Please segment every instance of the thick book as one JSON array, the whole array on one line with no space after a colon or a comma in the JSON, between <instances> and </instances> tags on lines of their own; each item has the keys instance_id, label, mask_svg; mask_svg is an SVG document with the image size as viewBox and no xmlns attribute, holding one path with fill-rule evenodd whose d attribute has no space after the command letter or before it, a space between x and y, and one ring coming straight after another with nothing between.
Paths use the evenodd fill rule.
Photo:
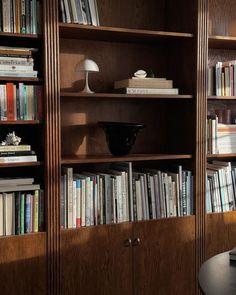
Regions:
<instances>
[{"instance_id":1,"label":"thick book","mask_svg":"<svg viewBox=\"0 0 236 295\"><path fill-rule=\"evenodd\" d=\"M36 155L35 151L0 151L0 157L5 156L3 157L14 156L23 156Z\"/></svg>"},{"instance_id":2,"label":"thick book","mask_svg":"<svg viewBox=\"0 0 236 295\"><path fill-rule=\"evenodd\" d=\"M37 162L37 156L35 155L31 155L27 156L10 156L4 157L6 156L0 157L0 163L13 163L30 162Z\"/></svg>"},{"instance_id":3,"label":"thick book","mask_svg":"<svg viewBox=\"0 0 236 295\"><path fill-rule=\"evenodd\" d=\"M22 72L24 71L8 71L0 70L0 77L13 77L30 78L37 78L38 74L38 71Z\"/></svg>"},{"instance_id":4,"label":"thick book","mask_svg":"<svg viewBox=\"0 0 236 295\"><path fill-rule=\"evenodd\" d=\"M0 178L0 188L1 186L16 185L24 185L33 184L34 180L34 178L22 178L14 177L16 178L11 177L13 178Z\"/></svg>"},{"instance_id":5,"label":"thick book","mask_svg":"<svg viewBox=\"0 0 236 295\"><path fill-rule=\"evenodd\" d=\"M125 87L127 88L122 88L114 89L115 94L116 93L127 94L142 94L159 95L157 94L166 95L178 95L179 91L177 88L169 88L165 89L155 88L141 88L129 87Z\"/></svg>"},{"instance_id":6,"label":"thick book","mask_svg":"<svg viewBox=\"0 0 236 295\"><path fill-rule=\"evenodd\" d=\"M31 146L29 145L0 145L0 152L6 152L21 151L29 151L31 150Z\"/></svg>"},{"instance_id":7,"label":"thick book","mask_svg":"<svg viewBox=\"0 0 236 295\"><path fill-rule=\"evenodd\" d=\"M164 78L143 78L134 79L136 78L131 78L129 79L128 79L117 81L114 82L114 87L115 89L122 88L130 87L139 88L165 88L163 89L167 88L168 89L173 88L173 81L171 80L167 80Z\"/></svg>"}]
</instances>

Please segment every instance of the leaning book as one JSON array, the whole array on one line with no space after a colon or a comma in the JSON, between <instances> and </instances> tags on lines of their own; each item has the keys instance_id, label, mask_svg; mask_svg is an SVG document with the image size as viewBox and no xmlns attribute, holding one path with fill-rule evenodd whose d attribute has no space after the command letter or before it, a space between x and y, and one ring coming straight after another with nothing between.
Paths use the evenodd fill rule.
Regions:
<instances>
[{"instance_id":1,"label":"leaning book","mask_svg":"<svg viewBox=\"0 0 236 295\"><path fill-rule=\"evenodd\" d=\"M230 260L235 260L236 262L236 247L235 247L230 251L229 252L229 256Z\"/></svg>"}]
</instances>

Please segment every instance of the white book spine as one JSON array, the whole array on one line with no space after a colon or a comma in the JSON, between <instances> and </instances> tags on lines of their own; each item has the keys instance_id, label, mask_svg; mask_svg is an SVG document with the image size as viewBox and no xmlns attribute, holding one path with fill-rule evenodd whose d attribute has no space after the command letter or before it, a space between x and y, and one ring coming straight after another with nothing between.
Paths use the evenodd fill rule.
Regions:
<instances>
[{"instance_id":1,"label":"white book spine","mask_svg":"<svg viewBox=\"0 0 236 295\"><path fill-rule=\"evenodd\" d=\"M164 95L178 95L179 92L177 88L164 89L150 88L142 88L128 87L124 89L127 94L144 94L159 95L157 94Z\"/></svg>"},{"instance_id":2,"label":"white book spine","mask_svg":"<svg viewBox=\"0 0 236 295\"><path fill-rule=\"evenodd\" d=\"M86 184L84 179L81 179L81 226L85 226L86 224L85 220L86 212Z\"/></svg>"},{"instance_id":3,"label":"white book spine","mask_svg":"<svg viewBox=\"0 0 236 295\"><path fill-rule=\"evenodd\" d=\"M76 189L76 182L77 181L73 180L73 192L72 203L73 201L72 208L72 227L75 228L76 228L76 196L77 198Z\"/></svg>"},{"instance_id":4,"label":"white book spine","mask_svg":"<svg viewBox=\"0 0 236 295\"><path fill-rule=\"evenodd\" d=\"M31 155L33 156L14 156L4 157L0 157L0 163L12 163L29 162L36 162L37 160L37 156L33 155L35 156Z\"/></svg>"}]
</instances>

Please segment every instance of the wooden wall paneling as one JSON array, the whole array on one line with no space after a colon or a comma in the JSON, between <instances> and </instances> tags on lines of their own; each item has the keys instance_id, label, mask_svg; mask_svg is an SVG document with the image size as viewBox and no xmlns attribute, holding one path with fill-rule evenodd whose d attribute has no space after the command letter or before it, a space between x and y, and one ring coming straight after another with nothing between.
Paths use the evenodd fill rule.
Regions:
<instances>
[{"instance_id":1,"label":"wooden wall paneling","mask_svg":"<svg viewBox=\"0 0 236 295\"><path fill-rule=\"evenodd\" d=\"M209 35L236 36L236 2L233 0L224 0L226 1L218 0L209 0L209 16L208 31Z\"/></svg>"},{"instance_id":2,"label":"wooden wall paneling","mask_svg":"<svg viewBox=\"0 0 236 295\"><path fill-rule=\"evenodd\" d=\"M0 237L0 287L2 295L13 295L17 294L22 295L29 295L33 294L38 295L47 295L47 262L46 239L46 233L38 233L36 234L30 234L18 236L4 237Z\"/></svg>"},{"instance_id":3,"label":"wooden wall paneling","mask_svg":"<svg viewBox=\"0 0 236 295\"><path fill-rule=\"evenodd\" d=\"M132 238L132 223L122 223L124 224L106 225L61 231L61 294L80 295L92 294L101 295L118 295L122 294L127 295L133 294L132 285L132 249L131 245L127 244L127 240Z\"/></svg>"},{"instance_id":4,"label":"wooden wall paneling","mask_svg":"<svg viewBox=\"0 0 236 295\"><path fill-rule=\"evenodd\" d=\"M197 282L197 275L201 265L204 261L206 256L205 241L205 194L206 160L206 118L207 96L207 67L208 37L207 32L208 10L208 1L202 0L198 0L198 16L197 27L196 46L197 52L196 69L197 71L196 78L196 159L195 178L195 182L196 226L196 293L200 294Z\"/></svg>"},{"instance_id":5,"label":"wooden wall paneling","mask_svg":"<svg viewBox=\"0 0 236 295\"><path fill-rule=\"evenodd\" d=\"M133 242L136 238L140 238L140 245L133 246L134 264L134 294L138 295L157 294L155 295L177 294L186 295L195 294L195 257L196 253L195 246L195 216L182 217L140 222L133 223Z\"/></svg>"},{"instance_id":6,"label":"wooden wall paneling","mask_svg":"<svg viewBox=\"0 0 236 295\"><path fill-rule=\"evenodd\" d=\"M236 241L236 216L235 212L225 212L223 213L217 213L207 214L206 221L206 232L207 236L206 237L207 241L206 252L206 257L207 259L215 255L229 250L235 247Z\"/></svg>"},{"instance_id":7,"label":"wooden wall paneling","mask_svg":"<svg viewBox=\"0 0 236 295\"><path fill-rule=\"evenodd\" d=\"M47 225L47 238L48 260L48 294L60 294L60 285L59 278L60 273L59 252L59 245L60 241L59 236L60 227L59 212L60 205L59 200L60 190L59 192L60 178L60 136L59 127L60 123L59 114L59 80L58 41L58 0L53 0L51 1L44 1L44 9L43 13L44 17L45 53L45 105L46 147L45 164L46 174L46 199L47 209L46 213Z\"/></svg>"},{"instance_id":8,"label":"wooden wall paneling","mask_svg":"<svg viewBox=\"0 0 236 295\"><path fill-rule=\"evenodd\" d=\"M131 1L122 0L118 1L114 0L98 0L98 8L100 19L100 24L103 26L109 26L141 29L164 30L165 20L165 14L163 13L165 8L165 1L163 0L158 1L152 0L148 1L142 0L129 0Z\"/></svg>"}]
</instances>

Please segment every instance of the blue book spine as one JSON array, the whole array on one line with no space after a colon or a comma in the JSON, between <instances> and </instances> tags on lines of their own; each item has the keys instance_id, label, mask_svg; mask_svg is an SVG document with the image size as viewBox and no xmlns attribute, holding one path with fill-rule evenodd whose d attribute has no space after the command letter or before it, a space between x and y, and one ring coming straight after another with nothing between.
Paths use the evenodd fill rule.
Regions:
<instances>
[{"instance_id":1,"label":"blue book spine","mask_svg":"<svg viewBox=\"0 0 236 295\"><path fill-rule=\"evenodd\" d=\"M30 233L31 227L31 194L28 194L27 192L25 199L25 233Z\"/></svg>"}]
</instances>

